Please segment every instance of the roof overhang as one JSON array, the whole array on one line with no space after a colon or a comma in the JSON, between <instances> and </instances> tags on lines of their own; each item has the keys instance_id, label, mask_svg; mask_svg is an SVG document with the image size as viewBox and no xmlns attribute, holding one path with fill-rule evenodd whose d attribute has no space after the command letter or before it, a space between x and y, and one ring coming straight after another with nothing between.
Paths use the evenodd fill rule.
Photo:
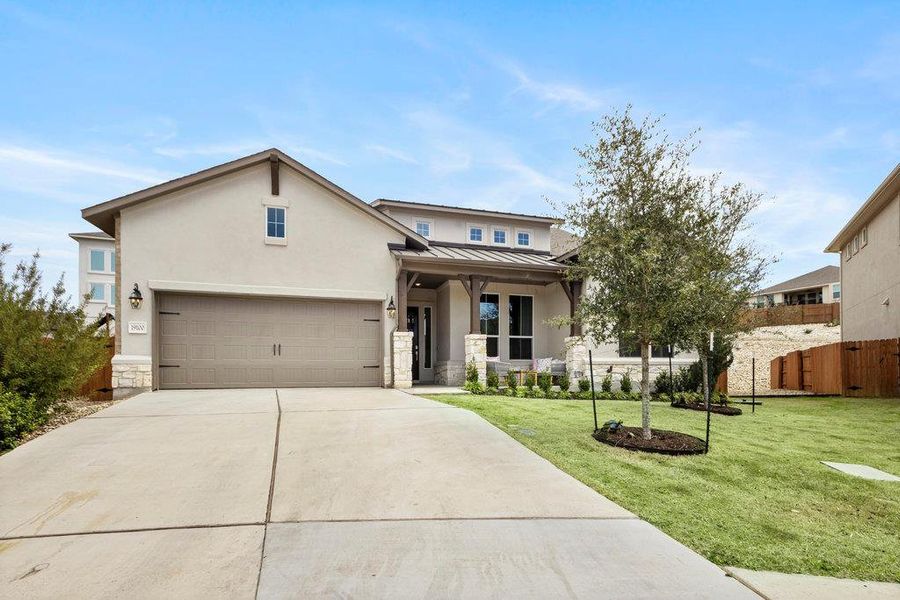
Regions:
<instances>
[{"instance_id":1,"label":"roof overhang","mask_svg":"<svg viewBox=\"0 0 900 600\"><path fill-rule=\"evenodd\" d=\"M390 208L392 207L446 213L479 217L488 217L551 224L563 224L563 220L555 217L496 211L482 209L424 203L386 199L377 199L370 205L375 208Z\"/></svg>"},{"instance_id":2,"label":"roof overhang","mask_svg":"<svg viewBox=\"0 0 900 600\"><path fill-rule=\"evenodd\" d=\"M900 193L900 163L898 163L891 172L876 189L826 248L825 252L839 252L851 240L858 230L867 224L873 218L892 200Z\"/></svg>"},{"instance_id":3,"label":"roof overhang","mask_svg":"<svg viewBox=\"0 0 900 600\"><path fill-rule=\"evenodd\" d=\"M391 248L391 252L396 258L400 267L406 270L444 275L451 278L460 275L477 274L491 277L495 281L538 284L543 285L560 281L565 276L566 266L555 261L548 254L532 253L518 253L509 250L481 249L433 244L430 248L421 251L396 248Z\"/></svg>"},{"instance_id":4,"label":"roof overhang","mask_svg":"<svg viewBox=\"0 0 900 600\"><path fill-rule=\"evenodd\" d=\"M276 148L267 150L166 182L123 196L82 209L82 217L109 235L114 235L114 225L115 217L121 210L248 168L273 161L282 163L343 199L359 210L380 221L405 236L409 245L414 248L428 248L428 240L332 182Z\"/></svg>"},{"instance_id":5,"label":"roof overhang","mask_svg":"<svg viewBox=\"0 0 900 600\"><path fill-rule=\"evenodd\" d=\"M94 240L111 242L115 240L113 237L101 231L91 232L69 233L69 237L75 240Z\"/></svg>"}]
</instances>

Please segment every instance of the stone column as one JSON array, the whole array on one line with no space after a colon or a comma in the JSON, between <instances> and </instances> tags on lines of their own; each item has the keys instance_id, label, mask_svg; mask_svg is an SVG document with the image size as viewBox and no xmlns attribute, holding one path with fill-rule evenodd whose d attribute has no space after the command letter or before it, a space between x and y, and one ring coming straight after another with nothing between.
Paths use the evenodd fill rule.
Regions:
<instances>
[{"instance_id":1,"label":"stone column","mask_svg":"<svg viewBox=\"0 0 900 600\"><path fill-rule=\"evenodd\" d=\"M412 352L413 332L403 331L394 331L392 334L392 343L393 388L408 388L412 387ZM405 322L405 315L402 317Z\"/></svg>"},{"instance_id":2,"label":"stone column","mask_svg":"<svg viewBox=\"0 0 900 600\"><path fill-rule=\"evenodd\" d=\"M487 351L486 344L487 336L483 334L469 334L465 336L465 364L467 368L470 363L474 362L478 371L478 380L482 385L486 385L487 355Z\"/></svg>"},{"instance_id":3,"label":"stone column","mask_svg":"<svg viewBox=\"0 0 900 600\"><path fill-rule=\"evenodd\" d=\"M150 390L152 386L152 359L148 356L130 356L118 354L111 359L112 372L111 383L113 390L113 398L119 400L146 391Z\"/></svg>"},{"instance_id":4,"label":"stone column","mask_svg":"<svg viewBox=\"0 0 900 600\"><path fill-rule=\"evenodd\" d=\"M588 350L583 338L579 336L572 336L565 338L566 358L566 371L570 379L570 390L578 389L577 384L579 379L588 376Z\"/></svg>"}]
</instances>

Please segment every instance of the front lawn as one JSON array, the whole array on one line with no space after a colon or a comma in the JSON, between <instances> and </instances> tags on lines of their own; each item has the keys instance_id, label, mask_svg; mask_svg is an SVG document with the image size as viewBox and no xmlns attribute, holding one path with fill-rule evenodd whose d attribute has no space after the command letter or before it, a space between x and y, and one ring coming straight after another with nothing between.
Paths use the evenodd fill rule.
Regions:
<instances>
[{"instance_id":1,"label":"front lawn","mask_svg":"<svg viewBox=\"0 0 900 600\"><path fill-rule=\"evenodd\" d=\"M713 415L710 455L675 457L637 453L600 444L592 439L593 420L590 401L564 401L464 395L435 395L434 400L471 409L552 463L718 564L764 570L900 582L900 483L863 480L829 469L818 460L865 464L900 475L900 400L864 399L766 399L753 415L748 405L740 417ZM663 403L652 404L652 426L704 436L705 413L675 409ZM598 403L598 420L622 419L625 425L640 426L640 402L605 401Z\"/></svg>"}]
</instances>

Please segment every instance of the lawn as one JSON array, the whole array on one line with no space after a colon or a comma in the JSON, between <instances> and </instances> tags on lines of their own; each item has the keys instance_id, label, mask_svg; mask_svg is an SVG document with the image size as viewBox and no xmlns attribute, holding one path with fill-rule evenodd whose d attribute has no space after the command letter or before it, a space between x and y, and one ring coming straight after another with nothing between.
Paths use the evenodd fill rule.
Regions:
<instances>
[{"instance_id":1,"label":"lawn","mask_svg":"<svg viewBox=\"0 0 900 600\"><path fill-rule=\"evenodd\" d=\"M820 464L820 460L865 464L900 475L900 400L862 399L765 399L755 413L732 417L713 415L710 454L701 456L675 457L637 453L600 444L592 439L593 419L590 401L563 401L463 395L431 395L432 399L475 411L524 445L604 495L640 516L717 564L764 570L900 582L900 483L865 480L845 475ZM664 403L652 404L652 426L704 436L705 413L672 408ZM622 419L626 425L640 425L639 402L598 401L598 420Z\"/></svg>"}]
</instances>

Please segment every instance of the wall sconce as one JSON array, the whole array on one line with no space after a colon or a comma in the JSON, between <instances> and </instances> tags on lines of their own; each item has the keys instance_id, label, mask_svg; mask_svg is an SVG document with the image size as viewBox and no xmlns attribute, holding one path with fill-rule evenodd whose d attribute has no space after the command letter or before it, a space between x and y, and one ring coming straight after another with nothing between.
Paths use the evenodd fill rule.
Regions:
<instances>
[{"instance_id":1,"label":"wall sconce","mask_svg":"<svg viewBox=\"0 0 900 600\"><path fill-rule=\"evenodd\" d=\"M394 319L397 312L393 297L392 295L386 310L387 314L390 319Z\"/></svg>"},{"instance_id":2,"label":"wall sconce","mask_svg":"<svg viewBox=\"0 0 900 600\"><path fill-rule=\"evenodd\" d=\"M135 283L132 292L129 297L129 300L132 307L134 310L140 309L143 299L142 295L137 283Z\"/></svg>"}]
</instances>

